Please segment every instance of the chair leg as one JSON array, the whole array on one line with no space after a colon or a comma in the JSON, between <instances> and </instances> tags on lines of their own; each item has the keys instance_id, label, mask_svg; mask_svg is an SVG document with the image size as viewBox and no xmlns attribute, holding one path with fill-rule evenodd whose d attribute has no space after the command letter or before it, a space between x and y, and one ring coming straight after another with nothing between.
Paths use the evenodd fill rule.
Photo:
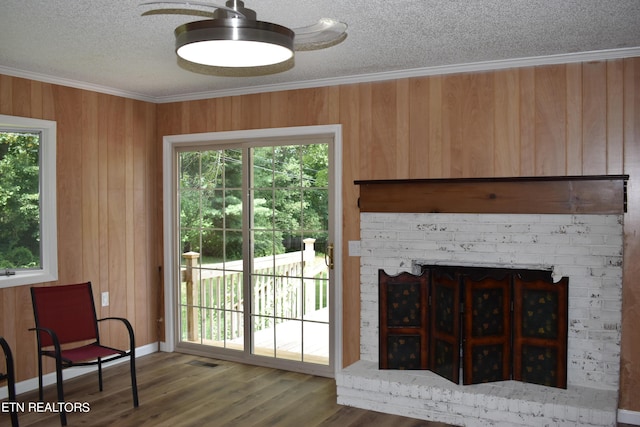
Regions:
<instances>
[{"instance_id":1,"label":"chair leg","mask_svg":"<svg viewBox=\"0 0 640 427\"><path fill-rule=\"evenodd\" d=\"M38 356L38 376L39 396L39 401L43 401L44 399L43 391L42 366L42 355L39 351Z\"/></svg>"},{"instance_id":2,"label":"chair leg","mask_svg":"<svg viewBox=\"0 0 640 427\"><path fill-rule=\"evenodd\" d=\"M16 398L15 383L15 375L13 363L13 357L9 352L8 357L7 381L8 399L9 402L17 402ZM11 423L12 427L19 427L18 414L15 407L12 407L10 413Z\"/></svg>"},{"instance_id":3,"label":"chair leg","mask_svg":"<svg viewBox=\"0 0 640 427\"><path fill-rule=\"evenodd\" d=\"M10 414L11 419L12 427L19 427L18 415L17 412L12 410Z\"/></svg>"},{"instance_id":4,"label":"chair leg","mask_svg":"<svg viewBox=\"0 0 640 427\"><path fill-rule=\"evenodd\" d=\"M103 392L103 386L102 367L102 363L100 358L98 358L98 373L99 387L99 391Z\"/></svg>"},{"instance_id":5,"label":"chair leg","mask_svg":"<svg viewBox=\"0 0 640 427\"><path fill-rule=\"evenodd\" d=\"M62 367L62 363L60 359L56 358L56 378L57 386L58 402L60 402L60 419L62 427L67 425L66 412L64 408L64 397L63 382Z\"/></svg>"},{"instance_id":6,"label":"chair leg","mask_svg":"<svg viewBox=\"0 0 640 427\"><path fill-rule=\"evenodd\" d=\"M130 358L130 365L131 381L133 397L133 401L134 407L138 407L139 405L136 374L135 361L135 355L131 353Z\"/></svg>"},{"instance_id":7,"label":"chair leg","mask_svg":"<svg viewBox=\"0 0 640 427\"><path fill-rule=\"evenodd\" d=\"M8 392L8 400L11 402L16 402L15 381L12 375L7 384ZM12 427L18 427L19 425L18 419L18 415L15 409L12 409L10 413Z\"/></svg>"}]
</instances>

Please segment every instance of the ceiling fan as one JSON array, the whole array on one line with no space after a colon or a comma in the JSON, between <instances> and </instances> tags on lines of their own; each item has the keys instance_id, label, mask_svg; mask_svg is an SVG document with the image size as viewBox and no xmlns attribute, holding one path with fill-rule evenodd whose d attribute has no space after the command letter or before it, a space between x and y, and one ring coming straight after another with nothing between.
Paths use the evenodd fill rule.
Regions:
<instances>
[{"instance_id":1,"label":"ceiling fan","mask_svg":"<svg viewBox=\"0 0 640 427\"><path fill-rule=\"evenodd\" d=\"M145 12L143 15L158 14L184 14L210 17L210 19L201 20L184 24L177 27L174 32L176 40L176 53L181 59L190 63L213 67L245 68L250 67L265 67L283 63L292 60L295 51L315 50L330 47L339 43L346 38L347 24L328 18L322 18L315 24L305 27L292 29L273 23L258 21L256 12L244 6L244 2L239 0L227 0L224 6L213 3L194 1L183 1L158 0L144 2L139 5L154 5L179 4L187 9L161 8ZM211 8L216 10L205 12L191 7Z\"/></svg>"}]
</instances>

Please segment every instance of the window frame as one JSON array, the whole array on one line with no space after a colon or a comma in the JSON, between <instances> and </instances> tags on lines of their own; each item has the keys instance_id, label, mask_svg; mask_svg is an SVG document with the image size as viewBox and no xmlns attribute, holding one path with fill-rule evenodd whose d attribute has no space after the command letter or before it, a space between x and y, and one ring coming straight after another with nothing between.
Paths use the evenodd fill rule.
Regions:
<instances>
[{"instance_id":1,"label":"window frame","mask_svg":"<svg viewBox=\"0 0 640 427\"><path fill-rule=\"evenodd\" d=\"M14 275L4 275L5 271L0 271L0 288L5 288L54 281L58 280L57 227L56 169L56 137L57 125L55 121L5 115L0 115L0 128L5 130L14 128L18 131L32 131L41 133L40 150L40 168L39 173L40 197L41 255L40 253L41 268L35 269L9 269Z\"/></svg>"}]
</instances>

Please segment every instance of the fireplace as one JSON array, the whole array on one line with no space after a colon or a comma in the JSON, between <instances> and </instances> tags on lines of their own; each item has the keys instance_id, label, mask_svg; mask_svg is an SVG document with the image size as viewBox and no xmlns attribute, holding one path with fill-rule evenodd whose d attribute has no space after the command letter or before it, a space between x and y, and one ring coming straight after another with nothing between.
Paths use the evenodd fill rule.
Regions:
<instances>
[{"instance_id":1,"label":"fireplace","mask_svg":"<svg viewBox=\"0 0 640 427\"><path fill-rule=\"evenodd\" d=\"M567 344L568 278L563 278L554 284L549 271L516 269L423 265L419 275L404 272L397 275L389 275L383 270L379 270L379 369L427 369L455 383L470 384L514 380L566 389Z\"/></svg>"},{"instance_id":2,"label":"fireplace","mask_svg":"<svg viewBox=\"0 0 640 427\"><path fill-rule=\"evenodd\" d=\"M623 229L623 208L608 210L602 208L584 213L572 211L547 213L535 211L541 203L532 202L534 213L501 211L474 213L443 209L441 205L393 211L391 206L383 212L368 209L361 199L360 236L360 275L361 307L360 360L336 375L338 402L342 404L456 425L525 425L529 426L550 425L616 426L619 383ZM569 280L567 306L566 389L508 380L468 385L452 382L428 370L399 370L380 369L379 274L380 269L392 276L408 273L420 276L426 266L540 270L557 282L565 276ZM485 200L502 200L500 191L487 191ZM576 202L587 198L571 196L573 210ZM535 192L526 191L526 198L536 200ZM390 198L379 198L386 201L403 196L397 194ZM614 199L623 203L624 196ZM461 194L471 194L465 189Z\"/></svg>"}]
</instances>

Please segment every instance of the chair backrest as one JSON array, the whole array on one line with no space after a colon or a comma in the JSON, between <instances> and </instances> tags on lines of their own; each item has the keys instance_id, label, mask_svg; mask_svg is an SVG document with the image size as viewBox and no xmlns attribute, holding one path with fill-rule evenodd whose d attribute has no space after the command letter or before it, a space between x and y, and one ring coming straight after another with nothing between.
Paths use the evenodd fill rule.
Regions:
<instances>
[{"instance_id":1,"label":"chair backrest","mask_svg":"<svg viewBox=\"0 0 640 427\"><path fill-rule=\"evenodd\" d=\"M90 282L80 284L56 286L32 287L31 292L36 327L43 328L49 328L55 332L61 344L89 340L98 340L98 332L96 312ZM40 347L52 346L53 342L49 334L43 332L39 332Z\"/></svg>"}]
</instances>

